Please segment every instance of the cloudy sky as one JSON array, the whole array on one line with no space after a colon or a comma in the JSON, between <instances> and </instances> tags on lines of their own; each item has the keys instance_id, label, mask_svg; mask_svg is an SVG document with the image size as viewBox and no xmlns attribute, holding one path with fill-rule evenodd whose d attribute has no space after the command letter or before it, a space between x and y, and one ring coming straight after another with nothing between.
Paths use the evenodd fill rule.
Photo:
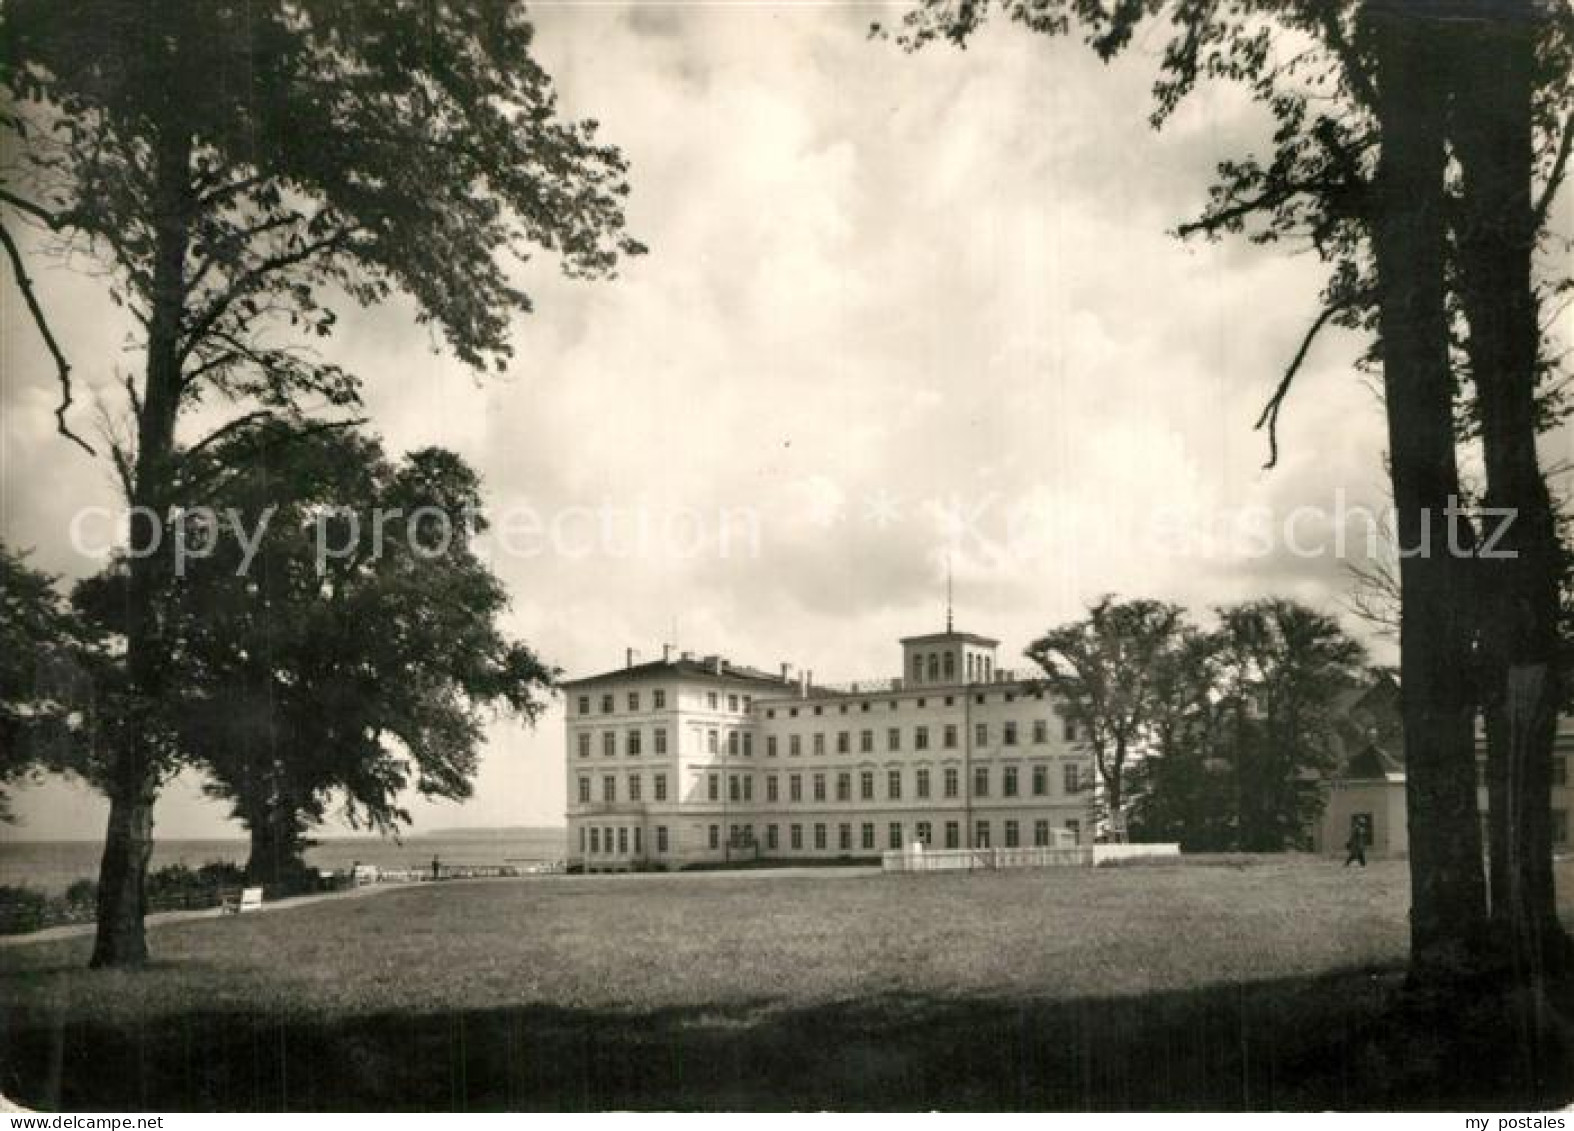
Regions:
<instances>
[{"instance_id":1,"label":"cloudy sky","mask_svg":"<svg viewBox=\"0 0 1574 1131\"><path fill-rule=\"evenodd\" d=\"M1284 416L1280 467L1264 472L1265 442L1250 426L1313 313L1322 271L1313 257L1180 242L1167 233L1202 202L1215 159L1264 144L1264 118L1231 90L1207 89L1158 135L1145 124L1157 42L1106 68L1079 47L1000 27L963 52L937 47L913 57L865 36L880 7L862 4L653 4L538 7L539 55L559 80L566 112L595 118L632 161L631 230L652 248L608 284L563 282L542 263L522 272L538 308L516 325L517 361L505 376L479 380L438 352L402 302L346 318L333 357L367 377L371 418L392 449L446 444L482 472L493 508L544 523L546 533L490 550L515 597L508 626L573 676L621 664L626 646L657 656L663 642L770 668L786 660L829 681L897 674L897 636L941 627L946 559L953 561L958 626L1000 637L1007 666L1033 636L1106 590L1171 598L1199 609L1264 593L1291 594L1336 612L1345 581L1338 560L1263 545L1262 516L1280 525L1296 507L1381 506L1382 409L1350 364L1360 343L1328 335L1314 351ZM73 513L115 500L106 470L53 434L51 374L7 285L0 460L0 531L44 568L74 578L96 567L68 538ZM416 805L417 827L561 823L564 793L560 710L533 731L499 720L471 803ZM82 380L112 408L119 377L137 362L93 278L55 267L40 273ZM99 837L105 806L82 789L56 783L22 792L20 835ZM159 804L161 836L222 835L224 816L182 778ZM1332 518L1310 515L1298 528L1306 544L1327 533Z\"/></svg>"}]
</instances>

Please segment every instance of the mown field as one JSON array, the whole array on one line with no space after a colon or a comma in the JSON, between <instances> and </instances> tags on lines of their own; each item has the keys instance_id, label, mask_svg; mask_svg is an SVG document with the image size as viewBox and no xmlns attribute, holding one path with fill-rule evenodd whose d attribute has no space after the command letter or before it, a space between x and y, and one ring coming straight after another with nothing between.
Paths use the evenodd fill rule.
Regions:
<instances>
[{"instance_id":1,"label":"mown field","mask_svg":"<svg viewBox=\"0 0 1574 1131\"><path fill-rule=\"evenodd\" d=\"M429 885L243 917L166 925L152 933L156 962L141 972L87 971L85 938L0 949L0 1089L28 1106L133 1109L248 1108L1198 1108L1529 1107L1538 1087L1498 1009L1485 1002L1451 1001L1442 1009L1416 1006L1401 994L1407 899L1404 865L1385 861L1363 872L1308 858L1227 864L957 875L694 875L563 878ZM1574 869L1563 868L1560 890L1574 890Z\"/></svg>"}]
</instances>

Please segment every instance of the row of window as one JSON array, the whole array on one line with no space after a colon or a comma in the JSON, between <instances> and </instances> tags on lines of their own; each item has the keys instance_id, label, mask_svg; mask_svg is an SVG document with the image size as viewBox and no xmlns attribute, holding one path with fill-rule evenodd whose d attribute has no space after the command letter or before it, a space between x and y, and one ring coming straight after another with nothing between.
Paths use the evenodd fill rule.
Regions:
<instances>
[{"instance_id":1,"label":"row of window","mask_svg":"<svg viewBox=\"0 0 1574 1131\"><path fill-rule=\"evenodd\" d=\"M745 694L729 693L724 696L716 691L707 691L706 702L710 710L721 710L724 701L728 712L747 713L752 707L752 696ZM635 690L626 692L625 702L628 712L636 713L642 710L642 692ZM600 695L600 714L613 714L616 710L616 694L609 692ZM655 689L650 692L652 710L664 710L667 705L667 693L665 689ZM592 695L580 694L577 700L577 713L581 715L592 715Z\"/></svg>"},{"instance_id":2,"label":"row of window","mask_svg":"<svg viewBox=\"0 0 1574 1131\"><path fill-rule=\"evenodd\" d=\"M705 752L720 755L724 744L727 755L752 757L754 752L754 732L746 730L721 731L717 728L707 728L704 733ZM932 749L932 737L938 737L940 749L957 749L960 731L957 724L947 723L933 736L929 725L913 727L912 750L921 751ZM823 731L808 735L794 734L785 736L787 756L802 756L807 736L813 755L827 754L829 735ZM1006 720L1000 726L999 745L1009 747L1022 745L1022 733L1016 720ZM625 732L624 749L629 757L644 754L643 729L631 728ZM1049 743L1049 720L1039 719L1031 721L1031 744L1044 745ZM883 750L900 752L904 747L903 728L891 727L886 730ZM858 753L873 753L876 749L876 731L864 728L856 734ZM663 756L668 752L667 727L652 728L652 753ZM988 722L974 723L974 743L976 747L989 747L993 732ZM836 754L853 753L853 731L837 731L834 736ZM613 730L600 731L603 755L614 756L618 753L617 732ZM593 743L592 733L585 731L578 734L578 755L583 758L591 755ZM782 748L781 735L765 735L765 752L768 757L778 756ZM1066 741L1075 741L1075 725L1068 722L1063 725Z\"/></svg>"},{"instance_id":3,"label":"row of window","mask_svg":"<svg viewBox=\"0 0 1574 1131\"><path fill-rule=\"evenodd\" d=\"M785 849L800 851L808 847L816 851L829 851L831 826L827 823L795 824L786 825L785 845L781 835L783 827L773 824L765 826L764 849L769 852ZM730 848L755 848L753 825L731 825L728 830ZM857 849L871 852L877 848L877 824L865 821L858 826ZM1031 834L1033 847L1051 847L1051 821L1039 818L1032 823ZM962 824L957 820L942 823L943 847L950 849L962 848ZM1022 847L1023 822L1007 819L1003 824L1003 847ZM987 819L974 822L972 847L986 848L992 846L992 824ZM887 823L885 847L899 850L906 846L904 825L899 820ZM836 827L836 850L844 852L854 851L854 825L840 822ZM935 847L933 822L919 821L913 825L913 838L927 847ZM708 846L713 852L721 848L721 825L711 825L708 829ZM1065 821L1065 828L1080 839L1080 820Z\"/></svg>"},{"instance_id":4,"label":"row of window","mask_svg":"<svg viewBox=\"0 0 1574 1131\"><path fill-rule=\"evenodd\" d=\"M854 801L854 774L840 771L833 779L825 772L808 775L794 773L786 775L788 802L805 802L805 777L814 803L830 801L832 785L836 802ZM1000 797L1022 796L1028 790L1037 797L1050 795L1050 767L1033 765L1025 782L1018 766L1004 766L999 773ZM754 802L754 775L733 773L726 776L727 800L735 804ZM1081 792L1086 786L1080 763L1062 764L1062 791L1069 795ZM990 767L974 766L972 797L990 797L994 776ZM904 795L904 770L891 768L885 772L885 800L901 800ZM933 775L928 768L913 770L913 797L922 800L932 798ZM864 770L857 774L857 801L876 801L876 771ZM940 775L941 796L950 800L960 796L960 771L948 766ZM618 775L606 774L601 777L601 802L618 802ZM766 803L781 803L781 775L772 774L764 777ZM706 775L706 797L709 802L721 802L722 773L711 772ZM627 776L627 801L643 802L643 775L636 773ZM652 801L667 801L667 774L652 774ZM578 779L578 798L581 805L592 802L592 777L582 774Z\"/></svg>"},{"instance_id":5,"label":"row of window","mask_svg":"<svg viewBox=\"0 0 1574 1131\"><path fill-rule=\"evenodd\" d=\"M817 703L805 707L793 706L783 708L767 707L764 711L766 718L776 718L778 710L784 711L787 718L798 718L802 712L807 711L814 716L821 716L825 714L827 704ZM999 693L999 701L1012 704L1019 696L1018 690L1006 690ZM956 703L955 695L947 694L936 700L938 706L951 707ZM984 705L989 701L990 693L979 691L972 693L974 703ZM860 700L857 705L861 713L867 713L873 710L873 700ZM1042 690L1032 690L1020 693L1037 700L1043 700L1047 697ZM891 712L900 709L904 701L899 698L892 698L886 701ZM845 715L850 713L852 704L846 700L837 704L838 713ZM917 708L922 709L929 705L928 696L917 696L913 702Z\"/></svg>"},{"instance_id":6,"label":"row of window","mask_svg":"<svg viewBox=\"0 0 1574 1131\"><path fill-rule=\"evenodd\" d=\"M911 671L912 679L917 682L953 681L956 677L956 654L953 650L944 652L914 653L912 657ZM964 670L967 683L989 682L993 674L993 661L989 656L969 651L965 656Z\"/></svg>"},{"instance_id":7,"label":"row of window","mask_svg":"<svg viewBox=\"0 0 1574 1131\"><path fill-rule=\"evenodd\" d=\"M580 854L598 854L642 855L644 851L642 826L589 827L581 826L580 831ZM667 826L657 826L655 830L655 853L666 854L669 850L669 838Z\"/></svg>"}]
</instances>

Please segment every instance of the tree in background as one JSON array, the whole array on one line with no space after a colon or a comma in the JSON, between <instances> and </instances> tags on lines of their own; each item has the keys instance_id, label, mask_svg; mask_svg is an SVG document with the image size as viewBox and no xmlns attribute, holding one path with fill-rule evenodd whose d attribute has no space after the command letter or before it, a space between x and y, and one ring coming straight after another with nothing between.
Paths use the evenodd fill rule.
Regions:
<instances>
[{"instance_id":1,"label":"tree in background","mask_svg":"<svg viewBox=\"0 0 1574 1131\"><path fill-rule=\"evenodd\" d=\"M6 789L40 771L75 772L91 777L98 733L99 642L91 628L60 595L52 577L29 566L25 558L0 541L0 821L11 821Z\"/></svg>"},{"instance_id":2,"label":"tree in background","mask_svg":"<svg viewBox=\"0 0 1574 1131\"><path fill-rule=\"evenodd\" d=\"M1064 718L1075 724L1080 740L1092 754L1102 787L1102 801L1114 835L1121 836L1124 826L1124 775L1128 764L1148 743L1161 706L1155 674L1163 658L1182 644L1183 613L1179 606L1148 599L1124 601L1108 594L1091 605L1085 618L1050 631L1030 645L1025 654L1043 669L1042 684L1053 695Z\"/></svg>"},{"instance_id":3,"label":"tree in background","mask_svg":"<svg viewBox=\"0 0 1574 1131\"><path fill-rule=\"evenodd\" d=\"M479 479L459 457L439 449L420 450L393 464L377 441L355 430L288 436L283 425L262 424L233 434L198 457L214 470L237 467L210 496L219 521L241 524L257 538L215 537L211 529L185 531L189 546L202 548L177 581L168 608L179 716L174 726L183 759L207 771L206 793L229 803L251 838L248 877L258 883L291 885L304 874L309 832L337 805L352 824L391 833L410 819L399 803L405 791L455 800L469 797L488 707L501 707L534 722L556 675L525 645L505 638L498 623L509 603L502 583L476 555L472 538L483 530ZM127 573L122 563L107 576L79 587L80 600L112 619L120 605ZM272 450L266 462L235 452L240 447ZM187 523L209 523L208 514L192 513Z\"/></svg>"},{"instance_id":4,"label":"tree in background","mask_svg":"<svg viewBox=\"0 0 1574 1131\"><path fill-rule=\"evenodd\" d=\"M113 727L106 778L110 811L100 878L94 965L136 964L148 956L142 919L154 802L162 778L179 760L179 745L164 705L172 690L168 606L173 576L169 515L202 496L193 458L239 428L266 420L298 422L309 412L353 413L360 401L360 381L303 347L329 334L344 303L373 304L402 291L461 361L479 370L506 365L511 317L531 308L509 269L536 248L552 253L574 277L608 277L621 256L643 250L622 232L626 166L619 151L595 141L595 123L563 120L550 80L532 54L533 30L521 6L502 0L457 5L357 0L263 0L190 4L166 0L16 0L6 6L1 77L11 97L0 115L10 161L0 191L1 238L24 300L56 362L61 388L59 430L91 453L94 449L71 429L72 368L31 282L15 220L34 225L47 253L91 258L138 326L142 373L126 383L127 434L107 444L132 514L130 544L159 550L130 559L126 579L123 717ZM233 406L238 415L206 437L181 437L179 425L197 407Z\"/></svg>"}]
</instances>

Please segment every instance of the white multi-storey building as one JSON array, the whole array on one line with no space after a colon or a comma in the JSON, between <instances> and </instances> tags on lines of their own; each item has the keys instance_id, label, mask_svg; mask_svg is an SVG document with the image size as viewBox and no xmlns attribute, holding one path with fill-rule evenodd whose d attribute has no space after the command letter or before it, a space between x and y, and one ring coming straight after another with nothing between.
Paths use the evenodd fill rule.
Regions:
<instances>
[{"instance_id":1,"label":"white multi-storey building","mask_svg":"<svg viewBox=\"0 0 1574 1131\"><path fill-rule=\"evenodd\" d=\"M631 652L621 669L566 682L569 863L597 871L741 861L867 858L920 841L934 848L1009 847L1053 844L1060 829L1083 839L1092 831L1093 763L1046 693L995 665L996 640L949 630L902 640L904 676L833 687L817 684L809 672L795 678L787 665L774 675L711 655L634 663Z\"/></svg>"}]
</instances>

